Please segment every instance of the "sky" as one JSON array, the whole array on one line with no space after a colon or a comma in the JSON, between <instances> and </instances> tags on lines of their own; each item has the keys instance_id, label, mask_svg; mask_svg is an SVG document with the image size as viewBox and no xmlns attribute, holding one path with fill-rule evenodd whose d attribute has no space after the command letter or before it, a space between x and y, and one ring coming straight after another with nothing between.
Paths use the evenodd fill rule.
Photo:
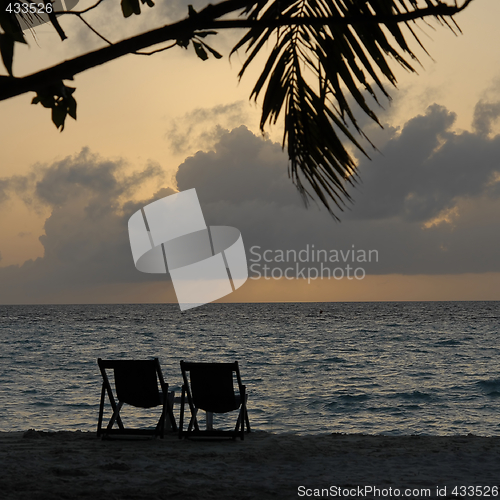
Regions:
<instances>
[{"instance_id":1,"label":"sky","mask_svg":"<svg viewBox=\"0 0 500 500\"><path fill-rule=\"evenodd\" d=\"M179 191L196 188L207 224L234 226L241 231L250 267L250 280L222 301L500 300L500 63L500 46L494 23L500 14L500 4L495 0L476 0L456 19L463 33L457 36L436 24L424 28L420 36L432 58L415 47L421 63L417 75L397 69L398 89L389 90L393 98L375 109L384 129L360 117L363 129L378 149L368 149L371 160L356 153L361 181L349 190L354 202L338 213L339 223L315 202L306 207L288 177L286 155L281 149L281 124L268 128L264 137L259 130L259 104L248 100L262 60L239 82L237 77L245 53L227 56L241 33L219 33L210 42L225 57L203 61L180 46L152 56L131 55L78 75L72 83L78 104L78 121L68 118L64 132L56 130L45 107L31 105L32 94L0 102L2 147L0 154L0 304L19 303L176 302L175 294L169 276L140 273L134 268L127 231L128 218L146 204ZM61 23L70 37L62 43L49 25L39 26L34 35L26 34L30 46L16 48L14 74L19 77L102 46L102 42L75 18L62 18ZM105 0L101 12L87 16L95 27L114 41L185 17L187 2L162 2L129 19L120 18L119 3ZM310 261L319 249L333 258L323 263L331 272L340 267L345 277L313 278L321 263L281 262L280 254L298 255L303 250ZM279 278L288 266L294 265L295 279ZM273 276L264 276L265 250ZM347 264L358 270L355 277L346 275Z\"/></svg>"}]
</instances>

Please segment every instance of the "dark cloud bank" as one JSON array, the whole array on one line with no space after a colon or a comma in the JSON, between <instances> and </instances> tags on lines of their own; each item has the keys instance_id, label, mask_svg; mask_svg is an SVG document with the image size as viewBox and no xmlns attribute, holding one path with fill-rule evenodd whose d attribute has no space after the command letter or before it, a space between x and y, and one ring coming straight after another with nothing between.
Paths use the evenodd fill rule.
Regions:
<instances>
[{"instance_id":1,"label":"dark cloud bank","mask_svg":"<svg viewBox=\"0 0 500 500\"><path fill-rule=\"evenodd\" d=\"M126 222L131 214L143 206L143 202L135 203L126 201L144 181L163 177L163 171L158 165L150 164L140 172L125 175L123 162L104 160L84 149L77 155L65 159L50 166L38 167L35 174L3 180L0 184L0 201L16 195L35 207L42 205L51 208L51 214L45 223L45 234L39 238L44 248L44 256L27 262L20 266L11 266L0 268L0 303L14 303L50 300L53 295L60 296L61 292L87 289L106 284L132 283L144 279L144 275L136 272L131 259ZM172 189L163 189L155 196L160 197L174 193ZM154 280L160 278L151 274L149 279Z\"/></svg>"},{"instance_id":2,"label":"dark cloud bank","mask_svg":"<svg viewBox=\"0 0 500 500\"><path fill-rule=\"evenodd\" d=\"M437 274L500 271L500 136L491 135L491 127L500 110L500 105L481 102L476 108L473 132L452 132L455 114L435 104L422 115L409 120L401 130L387 129L388 139L380 153L373 153L373 162L361 157L359 169L362 182L351 192L356 202L340 214L342 222L337 224L326 212L313 204L308 210L288 178L286 159L279 145L255 136L244 127L223 133L211 152L199 152L182 163L177 174L178 190L197 189L207 224L236 226L242 232L248 256L250 247L259 246L264 249L300 250L306 248L347 250L351 249L378 250L378 261L363 265L369 273ZM80 154L49 166L40 167L33 174L0 180L0 202L13 195L22 196L27 203L48 205L52 212L45 225L45 235L40 238L46 252L44 257L16 266L0 268L0 302L43 301L44 294L64 290L73 290L105 284L165 280L165 276L146 275L134 270L128 239L127 222L130 215L145 204L174 192L169 188L160 190L147 200L130 203L136 189L145 181L162 178L162 167L151 164L141 171L131 175L121 162L104 160L84 149Z\"/></svg>"}]
</instances>

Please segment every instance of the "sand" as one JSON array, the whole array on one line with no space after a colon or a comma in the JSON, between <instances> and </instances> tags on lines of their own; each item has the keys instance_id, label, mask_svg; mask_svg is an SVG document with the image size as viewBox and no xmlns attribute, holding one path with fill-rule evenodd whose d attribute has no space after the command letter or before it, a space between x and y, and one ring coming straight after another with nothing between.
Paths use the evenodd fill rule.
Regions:
<instances>
[{"instance_id":1,"label":"sand","mask_svg":"<svg viewBox=\"0 0 500 500\"><path fill-rule=\"evenodd\" d=\"M324 497L363 498L395 498L398 488L401 498L406 493L411 493L410 498L427 498L418 492L405 492L406 488L413 489L430 488L430 497L437 498L436 487L440 488L443 498L458 498L451 494L455 486L498 486L500 482L500 438L486 438L474 436L455 437L334 435L299 436L254 431L243 440L208 442L178 439L175 435L145 440L99 440L93 432L40 432L31 430L24 433L0 433L0 496L1 500L77 499L284 499ZM480 498L476 491L468 490L463 498ZM380 492L371 493L364 486L379 488ZM495 498L494 489L488 498Z\"/></svg>"}]
</instances>

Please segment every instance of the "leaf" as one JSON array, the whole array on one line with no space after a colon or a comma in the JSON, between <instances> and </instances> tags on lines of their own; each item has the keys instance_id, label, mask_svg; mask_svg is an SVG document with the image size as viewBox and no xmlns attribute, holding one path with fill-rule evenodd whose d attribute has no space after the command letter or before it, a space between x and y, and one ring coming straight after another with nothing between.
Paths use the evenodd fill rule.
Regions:
<instances>
[{"instance_id":1,"label":"leaf","mask_svg":"<svg viewBox=\"0 0 500 500\"><path fill-rule=\"evenodd\" d=\"M378 103L377 96L370 85L376 85L386 97L390 98L381 81L385 76L392 85L396 86L396 77L390 64L393 60L409 72L415 71L406 59L418 60L408 45L402 30L405 25L410 35L422 46L409 22L401 22L395 19L396 15L442 6L441 0L364 0L252 0L245 9L246 18L257 21L234 47L231 54L245 46L247 57L239 73L240 79L268 42L273 47L249 97L256 99L263 95L260 129L264 132L265 125L275 123L281 115L284 119L283 147L287 147L290 164L289 173L306 202L313 192L333 215L331 201L340 209L351 199L346 188L356 181L356 163L344 144L346 140L366 155L361 145L352 134L353 129L366 138L356 120L355 106L380 125L378 118L365 100L364 90ZM272 27L278 18L298 19L304 17L319 19L326 17L332 19L328 24L314 23ZM449 26L443 18L436 15L437 20Z\"/></svg>"},{"instance_id":2,"label":"leaf","mask_svg":"<svg viewBox=\"0 0 500 500\"><path fill-rule=\"evenodd\" d=\"M200 43L193 40L193 44L197 55L200 59L204 60L204 61L208 59L208 56L205 50Z\"/></svg>"},{"instance_id":3,"label":"leaf","mask_svg":"<svg viewBox=\"0 0 500 500\"><path fill-rule=\"evenodd\" d=\"M189 45L190 39L188 38L182 39L180 38L176 40L176 44L183 48L187 49Z\"/></svg>"},{"instance_id":4,"label":"leaf","mask_svg":"<svg viewBox=\"0 0 500 500\"><path fill-rule=\"evenodd\" d=\"M55 100L53 96L44 96L42 95L40 99L40 101L43 107L48 108L53 108L55 105Z\"/></svg>"},{"instance_id":5,"label":"leaf","mask_svg":"<svg viewBox=\"0 0 500 500\"><path fill-rule=\"evenodd\" d=\"M64 31L60 25L58 21L57 17L54 12L52 12L48 14L49 19L54 28L60 37L61 41L63 41L68 38L67 37Z\"/></svg>"},{"instance_id":6,"label":"leaf","mask_svg":"<svg viewBox=\"0 0 500 500\"><path fill-rule=\"evenodd\" d=\"M215 31L196 31L192 33L194 36L204 38L208 35L215 35L218 33Z\"/></svg>"},{"instance_id":7,"label":"leaf","mask_svg":"<svg viewBox=\"0 0 500 500\"><path fill-rule=\"evenodd\" d=\"M134 14L139 15L140 15L141 11L140 5L138 0L129 0L130 4L131 3L133 11Z\"/></svg>"},{"instance_id":8,"label":"leaf","mask_svg":"<svg viewBox=\"0 0 500 500\"><path fill-rule=\"evenodd\" d=\"M126 18L130 17L133 13L133 9L130 0L121 0L121 7L123 15Z\"/></svg>"},{"instance_id":9,"label":"leaf","mask_svg":"<svg viewBox=\"0 0 500 500\"><path fill-rule=\"evenodd\" d=\"M67 103L67 111L70 116L74 119L76 120L77 116L76 115L77 103L75 99L71 96L66 99Z\"/></svg>"},{"instance_id":10,"label":"leaf","mask_svg":"<svg viewBox=\"0 0 500 500\"><path fill-rule=\"evenodd\" d=\"M66 108L65 107L63 101L58 101L52 109L52 120L54 124L55 124L57 128L61 127L61 131L65 130L64 129L64 124L67 112Z\"/></svg>"},{"instance_id":11,"label":"leaf","mask_svg":"<svg viewBox=\"0 0 500 500\"><path fill-rule=\"evenodd\" d=\"M10 76L13 76L12 69L13 60L14 44L14 38L7 34L0 34L0 50L3 62Z\"/></svg>"},{"instance_id":12,"label":"leaf","mask_svg":"<svg viewBox=\"0 0 500 500\"><path fill-rule=\"evenodd\" d=\"M220 59L222 58L222 55L205 43L204 42L200 42L215 58Z\"/></svg>"},{"instance_id":13,"label":"leaf","mask_svg":"<svg viewBox=\"0 0 500 500\"><path fill-rule=\"evenodd\" d=\"M127 18L131 16L133 14L140 15L141 11L140 7L139 0L121 0L121 6L124 17Z\"/></svg>"},{"instance_id":14,"label":"leaf","mask_svg":"<svg viewBox=\"0 0 500 500\"><path fill-rule=\"evenodd\" d=\"M64 130L65 119L68 114L74 119L76 120L77 116L77 105L76 101L72 95L76 89L74 88L66 86L61 80L37 92L37 96L32 99L32 104L36 104L40 103L46 108L52 108L52 120L56 127Z\"/></svg>"},{"instance_id":15,"label":"leaf","mask_svg":"<svg viewBox=\"0 0 500 500\"><path fill-rule=\"evenodd\" d=\"M0 26L6 34L11 36L16 42L27 44L22 31L19 23L16 16L5 11L5 8L2 4L2 8L0 8Z\"/></svg>"}]
</instances>

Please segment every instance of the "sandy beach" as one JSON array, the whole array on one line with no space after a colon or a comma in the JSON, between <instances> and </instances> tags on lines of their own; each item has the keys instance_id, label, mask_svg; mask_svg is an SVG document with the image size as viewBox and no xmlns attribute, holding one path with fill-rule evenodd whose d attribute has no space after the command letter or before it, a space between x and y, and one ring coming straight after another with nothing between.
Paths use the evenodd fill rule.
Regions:
<instances>
[{"instance_id":1,"label":"sandy beach","mask_svg":"<svg viewBox=\"0 0 500 500\"><path fill-rule=\"evenodd\" d=\"M0 433L0 490L2 499L44 500L57 499L251 499L286 499L314 497L387 498L399 496L409 498L438 497L436 487L440 488L440 498L480 498L470 489L458 497L452 494L454 486L482 486L483 496L496 497L491 487L500 485L500 437L488 438L473 436L442 437L420 436L397 437L335 434L306 436L253 432L243 440L210 442L178 439L175 435L167 435L165 439L131 440L99 440L92 432L42 432L30 430L17 433ZM412 490L428 489L429 493Z\"/></svg>"}]
</instances>

